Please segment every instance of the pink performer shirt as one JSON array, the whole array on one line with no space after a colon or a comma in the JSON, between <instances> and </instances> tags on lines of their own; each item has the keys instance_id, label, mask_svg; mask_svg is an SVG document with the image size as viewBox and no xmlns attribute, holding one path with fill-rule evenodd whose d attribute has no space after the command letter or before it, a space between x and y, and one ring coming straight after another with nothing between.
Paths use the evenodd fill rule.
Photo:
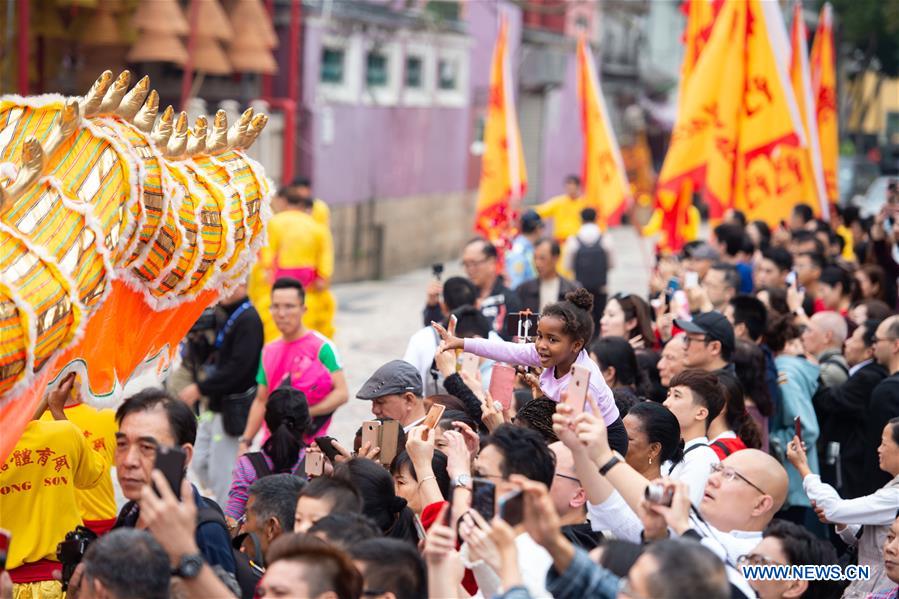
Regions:
<instances>
[{"instance_id":1,"label":"pink performer shirt","mask_svg":"<svg viewBox=\"0 0 899 599\"><path fill-rule=\"evenodd\" d=\"M515 365L540 367L541 363L534 344L530 343L526 344L481 339L465 338L464 343L464 351L486 358ZM589 385L589 391L599 407L604 421L607 426L619 419L619 413L611 390L606 383L599 368L589 357L588 353L582 350L574 362L589 369L591 373ZM555 367L545 369L540 377L540 386L547 397L558 403L561 399L561 393L567 389L571 378L570 372L561 377L556 378ZM592 409L588 402L588 411Z\"/></svg>"}]
</instances>

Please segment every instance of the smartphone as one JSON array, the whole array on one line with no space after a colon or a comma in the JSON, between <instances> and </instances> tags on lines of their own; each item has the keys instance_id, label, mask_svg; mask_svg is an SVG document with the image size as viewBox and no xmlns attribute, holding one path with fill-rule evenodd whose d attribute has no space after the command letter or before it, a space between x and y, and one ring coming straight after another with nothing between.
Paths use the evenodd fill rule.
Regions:
<instances>
[{"instance_id":1,"label":"smartphone","mask_svg":"<svg viewBox=\"0 0 899 599\"><path fill-rule=\"evenodd\" d=\"M482 516L488 522L495 516L495 484L488 480L483 478L473 478L472 508Z\"/></svg>"},{"instance_id":2,"label":"smartphone","mask_svg":"<svg viewBox=\"0 0 899 599\"><path fill-rule=\"evenodd\" d=\"M573 412L572 417L584 412L587 400L587 394L589 390L590 370L585 366L574 364L571 368L571 377L567 392L567 398L566 402L572 407Z\"/></svg>"},{"instance_id":3,"label":"smartphone","mask_svg":"<svg viewBox=\"0 0 899 599\"><path fill-rule=\"evenodd\" d=\"M445 405L434 403L421 424L429 429L434 429L439 422L445 410Z\"/></svg>"},{"instance_id":4,"label":"smartphone","mask_svg":"<svg viewBox=\"0 0 899 599\"><path fill-rule=\"evenodd\" d=\"M524 507L523 502L523 494L519 489L505 494L498 499L498 508L500 517L511 526L516 526L522 522L524 517L523 512Z\"/></svg>"},{"instance_id":5,"label":"smartphone","mask_svg":"<svg viewBox=\"0 0 899 599\"><path fill-rule=\"evenodd\" d=\"M324 472L324 454L317 452L307 452L305 459L305 472L307 476L322 476Z\"/></svg>"},{"instance_id":6,"label":"smartphone","mask_svg":"<svg viewBox=\"0 0 899 599\"><path fill-rule=\"evenodd\" d=\"M395 420L384 420L380 425L380 433L377 445L381 448L378 457L379 462L384 465L389 465L398 453L399 421Z\"/></svg>"},{"instance_id":7,"label":"smartphone","mask_svg":"<svg viewBox=\"0 0 899 599\"><path fill-rule=\"evenodd\" d=\"M363 421L362 426L361 447L368 443L370 448L376 447L380 447L380 438L381 422L373 420L374 421Z\"/></svg>"},{"instance_id":8,"label":"smartphone","mask_svg":"<svg viewBox=\"0 0 899 599\"><path fill-rule=\"evenodd\" d=\"M697 272L693 271L686 271L684 275L684 289L691 289L699 287L699 276Z\"/></svg>"},{"instance_id":9,"label":"smartphone","mask_svg":"<svg viewBox=\"0 0 899 599\"><path fill-rule=\"evenodd\" d=\"M514 396L514 387L517 374L514 367L504 364L497 363L492 366L491 382L490 380L489 391L494 401L499 401L504 409L510 409L512 405Z\"/></svg>"},{"instance_id":10,"label":"smartphone","mask_svg":"<svg viewBox=\"0 0 899 599\"><path fill-rule=\"evenodd\" d=\"M791 270L787 275L785 281L788 286L794 286L797 281L797 275L795 270Z\"/></svg>"},{"instance_id":11,"label":"smartphone","mask_svg":"<svg viewBox=\"0 0 899 599\"><path fill-rule=\"evenodd\" d=\"M185 473L186 453L181 447L157 446L155 462L154 468L161 471L175 495L180 500L181 487ZM155 492L159 495L159 490L154 487Z\"/></svg>"},{"instance_id":12,"label":"smartphone","mask_svg":"<svg viewBox=\"0 0 899 599\"><path fill-rule=\"evenodd\" d=\"M416 530L417 536L419 540L424 540L427 538L427 534L424 528L419 516L415 513L413 517L414 518L413 522Z\"/></svg>"},{"instance_id":13,"label":"smartphone","mask_svg":"<svg viewBox=\"0 0 899 599\"><path fill-rule=\"evenodd\" d=\"M4 529L0 529L0 572L6 571L6 565L7 557L11 540L11 532Z\"/></svg>"},{"instance_id":14,"label":"smartphone","mask_svg":"<svg viewBox=\"0 0 899 599\"><path fill-rule=\"evenodd\" d=\"M434 263L431 267L433 276L437 281L441 280L444 269L444 263Z\"/></svg>"},{"instance_id":15,"label":"smartphone","mask_svg":"<svg viewBox=\"0 0 899 599\"><path fill-rule=\"evenodd\" d=\"M333 447L332 442L334 439L329 436L323 436L315 439L315 442L330 462L334 463L336 457L339 453L337 449Z\"/></svg>"},{"instance_id":16,"label":"smartphone","mask_svg":"<svg viewBox=\"0 0 899 599\"><path fill-rule=\"evenodd\" d=\"M689 301L685 291L681 289L677 289L672 295L670 311L675 315L675 318L686 320L691 320L691 315Z\"/></svg>"},{"instance_id":17,"label":"smartphone","mask_svg":"<svg viewBox=\"0 0 899 599\"><path fill-rule=\"evenodd\" d=\"M457 316L454 314L449 316L447 331L451 336L455 336L458 320Z\"/></svg>"},{"instance_id":18,"label":"smartphone","mask_svg":"<svg viewBox=\"0 0 899 599\"><path fill-rule=\"evenodd\" d=\"M461 358L461 371L468 374L472 377L476 377L479 371L480 365L480 358L473 354L467 352L463 352Z\"/></svg>"},{"instance_id":19,"label":"smartphone","mask_svg":"<svg viewBox=\"0 0 899 599\"><path fill-rule=\"evenodd\" d=\"M795 434L798 438L799 442L802 443L802 430L801 419L799 415L794 418L794 428Z\"/></svg>"}]
</instances>

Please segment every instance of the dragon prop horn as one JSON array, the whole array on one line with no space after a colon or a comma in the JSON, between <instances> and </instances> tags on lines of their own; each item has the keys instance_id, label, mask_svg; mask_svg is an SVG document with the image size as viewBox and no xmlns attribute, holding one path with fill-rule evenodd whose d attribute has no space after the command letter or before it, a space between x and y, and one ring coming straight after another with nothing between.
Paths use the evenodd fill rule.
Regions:
<instances>
[{"instance_id":1,"label":"dragon prop horn","mask_svg":"<svg viewBox=\"0 0 899 599\"><path fill-rule=\"evenodd\" d=\"M116 78L105 70L84 97L68 100L58 95L0 97L0 339L0 419L5 433L0 436L0 469L47 389L72 371L80 373L82 398L98 407L114 405L132 374L149 368L159 373L172 361L180 341L203 309L244 279L263 239L271 187L261 166L243 154L265 125L267 117L246 111L230 130L223 112L216 113L210 128L204 116L188 131L186 116L168 107L158 119L159 97L145 76L129 90L130 74L126 70Z\"/></svg>"}]
</instances>

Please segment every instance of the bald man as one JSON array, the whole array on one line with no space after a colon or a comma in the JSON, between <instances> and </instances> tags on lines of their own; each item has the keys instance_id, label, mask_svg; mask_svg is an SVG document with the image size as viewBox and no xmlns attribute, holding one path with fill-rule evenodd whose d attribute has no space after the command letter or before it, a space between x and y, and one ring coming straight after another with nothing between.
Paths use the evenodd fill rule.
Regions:
<instances>
[{"instance_id":1,"label":"bald man","mask_svg":"<svg viewBox=\"0 0 899 599\"><path fill-rule=\"evenodd\" d=\"M690 512L687 486L681 481L665 480L674 487L674 499L668 513L661 513L668 527L683 536L696 538L726 561L728 578L734 588L747 597L754 597L755 593L735 567L740 556L750 553L762 541L763 531L786 501L789 483L786 471L778 461L767 453L754 449L745 449L732 454L714 466L705 488L704 496L698 508L701 518ZM669 534L667 528L650 519L644 519L646 540L657 540Z\"/></svg>"},{"instance_id":2,"label":"bald man","mask_svg":"<svg viewBox=\"0 0 899 599\"><path fill-rule=\"evenodd\" d=\"M711 542L710 547L720 553L725 553L734 564L738 557L749 552L762 540L762 532L786 501L789 484L787 472L777 459L757 449L746 449L734 453L712 467L712 472L707 481L703 498L698 508L703 520L696 519L694 513L687 517L689 506L686 502L673 502L671 511L675 513L679 509L685 513L666 516L668 523L677 533L698 536ZM683 485L682 481L674 481L675 488Z\"/></svg>"},{"instance_id":3,"label":"bald man","mask_svg":"<svg viewBox=\"0 0 899 599\"><path fill-rule=\"evenodd\" d=\"M849 375L849 367L845 358L842 354L843 345L848 335L848 329L846 321L838 312L830 311L826 311L817 313L810 317L808 324L802 335L802 340L806 353L820 365L820 379L823 387L828 388L845 383Z\"/></svg>"}]
</instances>

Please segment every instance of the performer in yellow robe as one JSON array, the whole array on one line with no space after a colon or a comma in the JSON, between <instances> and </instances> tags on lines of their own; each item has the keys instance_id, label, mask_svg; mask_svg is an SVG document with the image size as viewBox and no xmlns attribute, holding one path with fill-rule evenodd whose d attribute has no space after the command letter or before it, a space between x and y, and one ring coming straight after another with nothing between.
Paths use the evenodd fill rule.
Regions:
<instances>
[{"instance_id":1,"label":"performer in yellow robe","mask_svg":"<svg viewBox=\"0 0 899 599\"><path fill-rule=\"evenodd\" d=\"M553 236L562 246L569 237L577 233L581 225L581 211L587 207L596 208L582 194L580 178L575 175L566 176L565 185L566 193L554 197L534 207L537 212L543 220L552 220L553 230Z\"/></svg>"},{"instance_id":2,"label":"performer in yellow robe","mask_svg":"<svg viewBox=\"0 0 899 599\"><path fill-rule=\"evenodd\" d=\"M326 204L320 200L311 200L296 192L296 185L282 191L273 206L276 212L268 224L268 244L260 251L260 257L251 274L249 285L249 296L263 320L266 344L280 336L269 311L271 284L279 277L288 276L298 279L306 289L306 313L303 320L306 327L317 331L331 339L335 333L333 321L336 310L336 301L329 287L334 267L333 238L327 225L320 222L329 220L329 212ZM316 212L316 203L323 207Z\"/></svg>"}]
</instances>

